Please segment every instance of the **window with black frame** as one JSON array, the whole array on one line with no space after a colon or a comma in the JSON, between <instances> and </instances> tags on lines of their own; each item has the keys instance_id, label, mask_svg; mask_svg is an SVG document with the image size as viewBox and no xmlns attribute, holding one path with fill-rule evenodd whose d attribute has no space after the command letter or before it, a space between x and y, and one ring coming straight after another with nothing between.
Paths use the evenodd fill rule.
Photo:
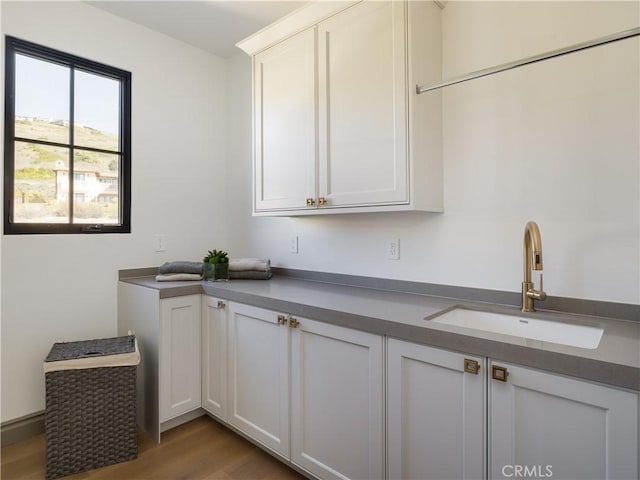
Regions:
<instances>
[{"instance_id":1,"label":"window with black frame","mask_svg":"<svg viewBox=\"0 0 640 480\"><path fill-rule=\"evenodd\" d=\"M131 227L131 76L129 72L12 37L7 36L5 63L5 127L4 234L83 233L130 233Z\"/></svg>"}]
</instances>

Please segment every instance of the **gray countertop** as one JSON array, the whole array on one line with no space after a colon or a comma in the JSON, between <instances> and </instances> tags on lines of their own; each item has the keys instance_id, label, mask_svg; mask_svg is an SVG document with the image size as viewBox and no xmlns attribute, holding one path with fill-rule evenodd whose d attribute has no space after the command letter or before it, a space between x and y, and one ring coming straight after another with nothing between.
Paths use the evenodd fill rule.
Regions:
<instances>
[{"instance_id":1,"label":"gray countertop","mask_svg":"<svg viewBox=\"0 0 640 480\"><path fill-rule=\"evenodd\" d=\"M586 349L431 322L425 319L459 306L493 312L520 315L519 309L509 306L470 302L448 298L349 286L276 276L268 281L234 280L227 282L158 282L152 277L124 278L120 281L158 290L160 298L202 293L220 298L274 310L279 312L312 319L400 339L486 357L630 389L640 391L640 322L574 314L543 312L524 314L536 318L600 326L605 329L597 349Z\"/></svg>"}]
</instances>

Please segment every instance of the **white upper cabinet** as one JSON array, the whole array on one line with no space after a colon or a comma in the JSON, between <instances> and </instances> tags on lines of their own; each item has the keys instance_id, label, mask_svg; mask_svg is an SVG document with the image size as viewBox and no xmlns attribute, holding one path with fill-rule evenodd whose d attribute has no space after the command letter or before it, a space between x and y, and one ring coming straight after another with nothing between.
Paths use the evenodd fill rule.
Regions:
<instances>
[{"instance_id":1,"label":"white upper cabinet","mask_svg":"<svg viewBox=\"0 0 640 480\"><path fill-rule=\"evenodd\" d=\"M404 2L364 2L328 19L318 25L319 159L318 179L319 197L325 199L328 207L380 205L408 202L407 102L406 53L406 15Z\"/></svg>"},{"instance_id":2,"label":"white upper cabinet","mask_svg":"<svg viewBox=\"0 0 640 480\"><path fill-rule=\"evenodd\" d=\"M315 198L316 134L315 106L316 102L315 84L316 80L315 59L315 28L310 28L256 55L254 59L254 144L255 211L304 208L307 198Z\"/></svg>"},{"instance_id":3,"label":"white upper cabinet","mask_svg":"<svg viewBox=\"0 0 640 480\"><path fill-rule=\"evenodd\" d=\"M419 100L413 84L439 75L440 63L438 37L427 32L439 9L433 2L363 1L359 2L313 2L238 44L253 57L254 103L254 213L258 215L306 215L327 213L408 210L442 211L442 153L440 92Z\"/></svg>"}]
</instances>

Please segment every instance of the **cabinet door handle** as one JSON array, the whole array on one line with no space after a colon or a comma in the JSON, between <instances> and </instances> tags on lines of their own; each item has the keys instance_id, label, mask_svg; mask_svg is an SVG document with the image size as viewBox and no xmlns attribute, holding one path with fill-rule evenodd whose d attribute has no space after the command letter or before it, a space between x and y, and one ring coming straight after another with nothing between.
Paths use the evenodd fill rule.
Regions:
<instances>
[{"instance_id":1,"label":"cabinet door handle","mask_svg":"<svg viewBox=\"0 0 640 480\"><path fill-rule=\"evenodd\" d=\"M506 382L509 374L507 368L498 366L492 365L492 379L504 382Z\"/></svg>"},{"instance_id":2,"label":"cabinet door handle","mask_svg":"<svg viewBox=\"0 0 640 480\"><path fill-rule=\"evenodd\" d=\"M222 300L218 300L217 303L217 308L220 309L224 309L226 305L225 304Z\"/></svg>"},{"instance_id":3,"label":"cabinet door handle","mask_svg":"<svg viewBox=\"0 0 640 480\"><path fill-rule=\"evenodd\" d=\"M287 324L287 320L286 316L282 315L278 315L277 317L277 321L278 325L285 325Z\"/></svg>"},{"instance_id":4,"label":"cabinet door handle","mask_svg":"<svg viewBox=\"0 0 640 480\"><path fill-rule=\"evenodd\" d=\"M315 204L315 199L313 198L307 198L306 201L306 205L309 206L314 206Z\"/></svg>"},{"instance_id":5,"label":"cabinet door handle","mask_svg":"<svg viewBox=\"0 0 640 480\"><path fill-rule=\"evenodd\" d=\"M289 320L289 326L292 328L298 328L298 327L300 324L298 320L292 317Z\"/></svg>"},{"instance_id":6,"label":"cabinet door handle","mask_svg":"<svg viewBox=\"0 0 640 480\"><path fill-rule=\"evenodd\" d=\"M328 202L326 198L324 197L319 197L318 200L318 205L320 206L324 206L328 204Z\"/></svg>"},{"instance_id":7,"label":"cabinet door handle","mask_svg":"<svg viewBox=\"0 0 640 480\"><path fill-rule=\"evenodd\" d=\"M479 362L475 360L465 358L464 361L464 370L465 372L477 375L479 371L480 367Z\"/></svg>"}]
</instances>

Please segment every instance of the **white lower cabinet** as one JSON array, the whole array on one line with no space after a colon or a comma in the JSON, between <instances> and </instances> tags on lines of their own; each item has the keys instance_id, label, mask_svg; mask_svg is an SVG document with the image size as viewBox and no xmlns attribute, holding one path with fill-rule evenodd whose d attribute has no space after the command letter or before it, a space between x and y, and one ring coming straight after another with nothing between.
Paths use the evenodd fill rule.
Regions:
<instances>
[{"instance_id":1,"label":"white lower cabinet","mask_svg":"<svg viewBox=\"0 0 640 480\"><path fill-rule=\"evenodd\" d=\"M137 373L137 413L138 423L156 442L160 442L162 432L195 418L201 408L201 363L200 352L201 330L201 295L197 294L170 298L160 298L160 290L124 282L118 282L118 335L126 335L130 332L135 333L141 358Z\"/></svg>"},{"instance_id":2,"label":"white lower cabinet","mask_svg":"<svg viewBox=\"0 0 640 480\"><path fill-rule=\"evenodd\" d=\"M499 368L497 377L503 377L501 368L506 368L506 382L490 379L489 401L490 435L490 478L500 479L526 476L549 477L557 479L608 479L625 480L638 478L638 394L601 385L500 362L490 361L490 376L493 377L493 368Z\"/></svg>"},{"instance_id":3,"label":"white lower cabinet","mask_svg":"<svg viewBox=\"0 0 640 480\"><path fill-rule=\"evenodd\" d=\"M201 341L202 357L201 361L202 377L202 407L209 413L223 421L227 421L227 309L224 301L210 296L202 296L202 336Z\"/></svg>"},{"instance_id":4,"label":"white lower cabinet","mask_svg":"<svg viewBox=\"0 0 640 480\"><path fill-rule=\"evenodd\" d=\"M531 478L628 480L638 478L638 394L598 384L532 369L397 340L388 339L388 478L395 479Z\"/></svg>"},{"instance_id":5,"label":"white lower cabinet","mask_svg":"<svg viewBox=\"0 0 640 480\"><path fill-rule=\"evenodd\" d=\"M198 294L164 299L160 300L160 324L159 391L159 411L160 423L200 407L201 403L200 335L201 325L201 296Z\"/></svg>"},{"instance_id":6,"label":"white lower cabinet","mask_svg":"<svg viewBox=\"0 0 640 480\"><path fill-rule=\"evenodd\" d=\"M161 432L201 415L203 409L315 477L323 479L414 479L418 480L534 478L630 480L639 478L639 393L489 359L393 339L384 340L382 336L288 315L198 294L160 299L157 290L121 282L119 286L118 335L135 332L141 353L138 383L138 422L159 442Z\"/></svg>"},{"instance_id":7,"label":"white lower cabinet","mask_svg":"<svg viewBox=\"0 0 640 480\"><path fill-rule=\"evenodd\" d=\"M382 336L366 333L306 319L298 319L299 323L291 332L292 348L291 387L291 461L320 478L327 479L380 479L384 477L384 386L383 381L384 361Z\"/></svg>"},{"instance_id":8,"label":"white lower cabinet","mask_svg":"<svg viewBox=\"0 0 640 480\"><path fill-rule=\"evenodd\" d=\"M228 388L228 422L236 428L282 456L289 459L289 339L290 335L289 328L278 321L278 314L268 310L236 303L229 303Z\"/></svg>"},{"instance_id":9,"label":"white lower cabinet","mask_svg":"<svg viewBox=\"0 0 640 480\"><path fill-rule=\"evenodd\" d=\"M359 479L380 479L384 477L384 370L383 337L307 319L295 318L265 309L229 302L228 391L228 422L239 430L303 469L320 478Z\"/></svg>"},{"instance_id":10,"label":"white lower cabinet","mask_svg":"<svg viewBox=\"0 0 640 480\"><path fill-rule=\"evenodd\" d=\"M465 355L393 339L389 339L387 348L388 356L388 443L388 479L457 479L480 479L484 477L485 465L485 362L483 358ZM465 364L470 371L477 365L476 373L465 372Z\"/></svg>"}]
</instances>

